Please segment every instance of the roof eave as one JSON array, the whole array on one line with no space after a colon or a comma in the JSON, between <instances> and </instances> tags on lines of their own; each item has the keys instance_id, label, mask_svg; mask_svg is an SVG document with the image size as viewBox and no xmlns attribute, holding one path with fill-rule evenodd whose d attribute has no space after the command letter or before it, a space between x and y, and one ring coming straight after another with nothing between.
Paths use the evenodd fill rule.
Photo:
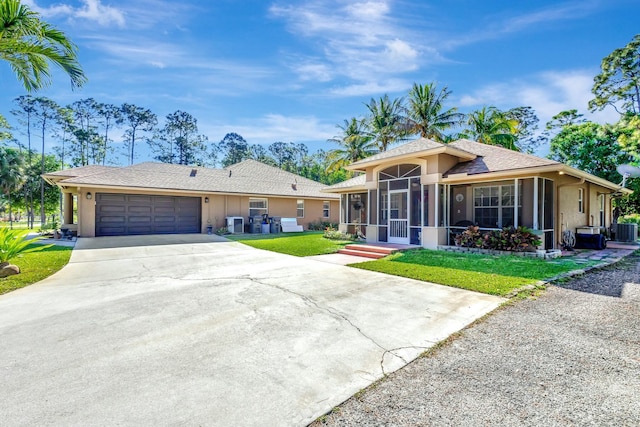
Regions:
<instances>
[{"instance_id":1,"label":"roof eave","mask_svg":"<svg viewBox=\"0 0 640 427\"><path fill-rule=\"evenodd\" d=\"M86 183L70 183L59 182L52 184L60 187L73 188L86 188L107 190L128 191L143 191L155 193L163 193L170 192L209 195L227 195L257 197L277 197L291 199L297 198L306 199L325 199L326 197L322 195L285 194L266 193L266 192L259 193L239 192L214 190L192 189L150 187L140 186L133 186Z\"/></svg>"},{"instance_id":2,"label":"roof eave","mask_svg":"<svg viewBox=\"0 0 640 427\"><path fill-rule=\"evenodd\" d=\"M321 189L321 192L326 193L338 194L346 192L357 191L367 191L367 188L363 185L356 185L352 186L348 186L336 188L331 188L329 187Z\"/></svg>"},{"instance_id":3,"label":"roof eave","mask_svg":"<svg viewBox=\"0 0 640 427\"><path fill-rule=\"evenodd\" d=\"M457 157L466 161L470 161L478 157L477 155L449 146L444 146L425 150L417 151L411 153L407 153L395 156L385 157L387 158L373 160L363 159L350 165L345 166L345 169L356 171L365 171L367 167L379 164L414 158L418 158L440 154L448 154Z\"/></svg>"},{"instance_id":4,"label":"roof eave","mask_svg":"<svg viewBox=\"0 0 640 427\"><path fill-rule=\"evenodd\" d=\"M585 179L585 180L615 191L620 191L626 194L632 194L634 191L622 187L604 179L580 170L560 163L549 165L500 171L469 175L465 174L456 174L443 178L442 182L445 183L471 182L480 179L483 181L505 178L527 174L539 174L555 172Z\"/></svg>"}]
</instances>

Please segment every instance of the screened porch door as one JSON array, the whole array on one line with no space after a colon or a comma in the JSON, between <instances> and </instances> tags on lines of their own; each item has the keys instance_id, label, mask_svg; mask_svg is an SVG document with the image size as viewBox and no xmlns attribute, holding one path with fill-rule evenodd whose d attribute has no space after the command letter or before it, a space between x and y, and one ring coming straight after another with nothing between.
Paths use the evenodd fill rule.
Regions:
<instances>
[{"instance_id":1,"label":"screened porch door","mask_svg":"<svg viewBox=\"0 0 640 427\"><path fill-rule=\"evenodd\" d=\"M398 191L389 191L389 216L388 243L405 244L409 244L410 242L408 230L409 230L408 206L409 194L408 190L402 190Z\"/></svg>"}]
</instances>

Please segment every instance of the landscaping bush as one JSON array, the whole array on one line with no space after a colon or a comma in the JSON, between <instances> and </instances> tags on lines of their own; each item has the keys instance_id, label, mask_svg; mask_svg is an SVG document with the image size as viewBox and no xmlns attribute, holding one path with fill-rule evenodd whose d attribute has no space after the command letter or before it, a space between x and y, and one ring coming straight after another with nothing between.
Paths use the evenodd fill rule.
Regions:
<instances>
[{"instance_id":1,"label":"landscaping bush","mask_svg":"<svg viewBox=\"0 0 640 427\"><path fill-rule=\"evenodd\" d=\"M337 223L333 223L329 221L325 221L317 220L319 221L310 222L308 226L308 230L313 231L323 231L329 228L337 229L338 225Z\"/></svg>"},{"instance_id":2,"label":"landscaping bush","mask_svg":"<svg viewBox=\"0 0 640 427\"><path fill-rule=\"evenodd\" d=\"M501 230L492 230L480 234L479 227L471 225L465 231L455 236L456 245L465 247L518 252L533 251L542 243L538 236L525 226L516 227L505 227Z\"/></svg>"},{"instance_id":3,"label":"landscaping bush","mask_svg":"<svg viewBox=\"0 0 640 427\"><path fill-rule=\"evenodd\" d=\"M454 237L455 242L457 246L479 248L483 246L483 237L479 231L479 227L474 225L470 225L466 230L459 234Z\"/></svg>"},{"instance_id":4,"label":"landscaping bush","mask_svg":"<svg viewBox=\"0 0 640 427\"><path fill-rule=\"evenodd\" d=\"M640 225L640 214L628 214L630 215L625 215L619 218L618 219L618 223L629 223L636 224Z\"/></svg>"},{"instance_id":5,"label":"landscaping bush","mask_svg":"<svg viewBox=\"0 0 640 427\"><path fill-rule=\"evenodd\" d=\"M350 234L346 233L348 234L343 233L335 228L331 227L326 227L324 231L323 237L330 240L355 240L354 236Z\"/></svg>"}]
</instances>

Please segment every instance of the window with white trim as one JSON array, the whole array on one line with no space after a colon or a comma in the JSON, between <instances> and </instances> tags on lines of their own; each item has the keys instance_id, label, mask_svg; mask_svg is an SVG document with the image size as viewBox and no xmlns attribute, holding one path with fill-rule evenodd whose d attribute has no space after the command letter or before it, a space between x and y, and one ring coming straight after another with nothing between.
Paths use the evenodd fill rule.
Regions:
<instances>
[{"instance_id":1,"label":"window with white trim","mask_svg":"<svg viewBox=\"0 0 640 427\"><path fill-rule=\"evenodd\" d=\"M249 198L249 217L260 216L268 213L268 199L264 198Z\"/></svg>"},{"instance_id":2,"label":"window with white trim","mask_svg":"<svg viewBox=\"0 0 640 427\"><path fill-rule=\"evenodd\" d=\"M516 202L515 195L515 185L502 185L482 187L475 187L473 192L474 202L474 220L480 227L489 228L500 228L514 225L515 207ZM518 207L521 207L521 183L519 187Z\"/></svg>"},{"instance_id":3,"label":"window with white trim","mask_svg":"<svg viewBox=\"0 0 640 427\"><path fill-rule=\"evenodd\" d=\"M329 218L330 216L330 202L328 201L323 201L323 218Z\"/></svg>"},{"instance_id":4,"label":"window with white trim","mask_svg":"<svg viewBox=\"0 0 640 427\"><path fill-rule=\"evenodd\" d=\"M583 188L579 188L578 191L578 212L580 213L584 213L584 190Z\"/></svg>"},{"instance_id":5,"label":"window with white trim","mask_svg":"<svg viewBox=\"0 0 640 427\"><path fill-rule=\"evenodd\" d=\"M297 217L300 218L304 218L304 200L300 199L298 200L297 201Z\"/></svg>"},{"instance_id":6,"label":"window with white trim","mask_svg":"<svg viewBox=\"0 0 640 427\"><path fill-rule=\"evenodd\" d=\"M603 227L605 226L605 195L600 193L599 198L599 210L600 226Z\"/></svg>"}]
</instances>

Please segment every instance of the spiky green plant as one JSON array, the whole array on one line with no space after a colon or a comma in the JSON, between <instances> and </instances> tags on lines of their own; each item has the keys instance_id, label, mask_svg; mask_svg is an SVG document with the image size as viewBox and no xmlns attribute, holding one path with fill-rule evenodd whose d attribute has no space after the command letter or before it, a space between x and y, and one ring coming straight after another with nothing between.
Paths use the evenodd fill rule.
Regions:
<instances>
[{"instance_id":1,"label":"spiky green plant","mask_svg":"<svg viewBox=\"0 0 640 427\"><path fill-rule=\"evenodd\" d=\"M28 246L33 242L26 237L30 230L14 230L4 227L0 227L0 264L8 262L20 254L24 254L39 251L54 245L51 245L34 246L30 247Z\"/></svg>"}]
</instances>

